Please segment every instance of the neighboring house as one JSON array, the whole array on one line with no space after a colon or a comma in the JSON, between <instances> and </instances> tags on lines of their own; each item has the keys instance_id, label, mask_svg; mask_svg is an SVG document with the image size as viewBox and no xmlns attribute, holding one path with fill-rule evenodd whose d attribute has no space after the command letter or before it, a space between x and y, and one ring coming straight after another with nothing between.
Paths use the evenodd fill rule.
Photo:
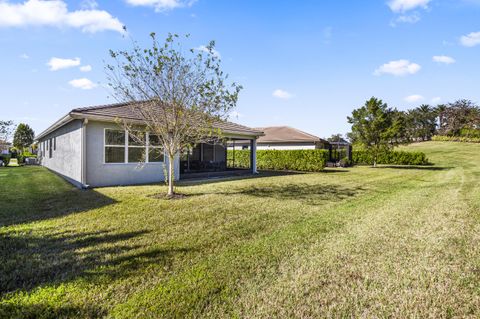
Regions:
<instances>
[{"instance_id":1,"label":"neighboring house","mask_svg":"<svg viewBox=\"0 0 480 319\"><path fill-rule=\"evenodd\" d=\"M113 104L74 109L36 137L38 144L38 153L40 164L57 173L78 187L93 187L153 183L165 181L164 172L167 159L157 137L147 134L148 146L139 146L129 140L127 132L117 124L119 119L140 120L128 103ZM183 154L175 159L174 169L175 179L181 178L183 173L190 174L197 172L224 171L228 170L226 163L227 161L226 143L199 144L187 154ZM260 131L230 122L222 122L216 126L222 131L222 137L231 141L236 139L244 141L248 140L253 150L256 151L256 141L259 136L264 135ZM251 173L256 172L256 165L255 152L252 152L251 163ZM142 158L146 158L145 162L141 163Z\"/></svg>"},{"instance_id":2,"label":"neighboring house","mask_svg":"<svg viewBox=\"0 0 480 319\"><path fill-rule=\"evenodd\" d=\"M257 150L266 150L270 149L277 150L291 150L314 149L329 149L329 142L316 136L288 126L277 126L273 127L254 128L263 132L264 136L259 137L257 141ZM239 148L248 149L250 148L249 141L242 141L236 142L236 141L229 144L230 149L234 146Z\"/></svg>"},{"instance_id":3,"label":"neighboring house","mask_svg":"<svg viewBox=\"0 0 480 319\"><path fill-rule=\"evenodd\" d=\"M0 154L4 154L9 153L9 150L11 147L12 146L11 143L8 142L3 140L0 140Z\"/></svg>"}]
</instances>

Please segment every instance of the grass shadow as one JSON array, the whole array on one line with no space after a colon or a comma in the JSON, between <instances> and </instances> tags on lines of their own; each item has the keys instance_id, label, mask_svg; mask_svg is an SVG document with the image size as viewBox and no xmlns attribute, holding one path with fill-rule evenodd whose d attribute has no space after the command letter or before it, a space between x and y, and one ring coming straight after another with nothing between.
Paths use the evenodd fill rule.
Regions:
<instances>
[{"instance_id":1,"label":"grass shadow","mask_svg":"<svg viewBox=\"0 0 480 319\"><path fill-rule=\"evenodd\" d=\"M249 174L233 176L226 176L206 178L192 179L187 179L178 181L175 185L182 186L191 186L200 184L204 185L205 184L210 184L228 181L243 180L271 177L280 176L286 176L295 175L308 174L307 172L287 171L279 171L261 170L256 174Z\"/></svg>"},{"instance_id":2,"label":"grass shadow","mask_svg":"<svg viewBox=\"0 0 480 319\"><path fill-rule=\"evenodd\" d=\"M22 167L11 170L2 171L2 181L4 177L6 182L0 183L0 227L33 222L72 214L102 207L116 203L116 201L94 190L81 190L68 183L58 176L40 167Z\"/></svg>"},{"instance_id":3,"label":"grass shadow","mask_svg":"<svg viewBox=\"0 0 480 319\"><path fill-rule=\"evenodd\" d=\"M268 186L258 187L260 186L253 186L247 189L240 191L239 194L247 195L257 197L263 197L272 198L280 200L296 200L309 205L318 205L328 201L341 201L357 195L365 190L361 187L352 188L333 184L329 185L301 184L292 184Z\"/></svg>"},{"instance_id":4,"label":"grass shadow","mask_svg":"<svg viewBox=\"0 0 480 319\"><path fill-rule=\"evenodd\" d=\"M110 281L117 278L129 276L153 263L162 264L164 268L168 268L173 257L177 254L185 253L192 250L188 248L159 249L159 248L145 250L143 246L138 244L138 238L148 234L146 230L129 232L103 231L81 233L77 232L52 232L51 228L38 233L18 233L13 231L0 233L0 290L0 295L19 290L28 291L44 284L59 284L82 276L93 283L96 279L104 280L107 275Z\"/></svg>"},{"instance_id":5,"label":"grass shadow","mask_svg":"<svg viewBox=\"0 0 480 319\"><path fill-rule=\"evenodd\" d=\"M437 171L451 170L453 167L449 167L429 166L425 166L413 165L409 166L403 165L381 165L383 166L378 166L375 168L386 169L384 168L391 169L395 169L414 170L422 170Z\"/></svg>"},{"instance_id":6,"label":"grass shadow","mask_svg":"<svg viewBox=\"0 0 480 319\"><path fill-rule=\"evenodd\" d=\"M200 196L213 194L229 196L238 195L244 195L263 198L271 198L281 200L295 200L310 205L319 205L328 202L345 200L345 199L356 196L366 190L364 187L349 187L333 184L322 185L318 184L295 183L289 183L287 184L273 185L271 184L258 186L256 185L251 185L246 187L238 188L233 187L227 191L220 191L216 189L210 192L192 193L187 196Z\"/></svg>"},{"instance_id":7,"label":"grass shadow","mask_svg":"<svg viewBox=\"0 0 480 319\"><path fill-rule=\"evenodd\" d=\"M103 207L116 203L115 200L93 190L81 190L73 188L51 194L52 193L38 193L32 194L32 198L24 200L20 198L6 198L6 200L2 200L2 204L0 208L0 227L33 222L53 218L59 217Z\"/></svg>"}]
</instances>

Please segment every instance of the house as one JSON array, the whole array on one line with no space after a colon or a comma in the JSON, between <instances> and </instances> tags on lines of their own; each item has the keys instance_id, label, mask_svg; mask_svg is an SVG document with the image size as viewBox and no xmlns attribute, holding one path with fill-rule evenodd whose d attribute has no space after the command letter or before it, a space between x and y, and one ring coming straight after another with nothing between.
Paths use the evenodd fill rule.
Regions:
<instances>
[{"instance_id":1,"label":"house","mask_svg":"<svg viewBox=\"0 0 480 319\"><path fill-rule=\"evenodd\" d=\"M37 136L39 160L41 165L57 173L78 187L94 187L153 183L165 181L164 168L168 161L157 136L146 133L147 146L136 145L128 136L128 132L118 125L118 119L128 119L134 122L142 120L133 111L130 103L120 103L74 109ZM182 178L182 174L192 174L206 172L228 171L226 141L221 143L217 142L199 144L187 153L176 157L174 165L174 176L176 180ZM251 158L250 173L256 173L256 161L255 154L257 137L262 136L262 132L237 124L229 122L222 122L215 126L222 131L222 138L229 141L237 140L248 141L253 150Z\"/></svg>"},{"instance_id":2,"label":"house","mask_svg":"<svg viewBox=\"0 0 480 319\"><path fill-rule=\"evenodd\" d=\"M8 141L2 140L0 138L0 154L8 154L11 147L12 146L11 143L7 142Z\"/></svg>"},{"instance_id":3,"label":"house","mask_svg":"<svg viewBox=\"0 0 480 319\"><path fill-rule=\"evenodd\" d=\"M295 128L287 126L276 126L272 127L255 128L255 130L261 131L265 134L257 139L257 150L266 150L270 149L277 150L292 150L315 149L329 149L329 142L318 137ZM244 149L249 149L250 145L248 141L234 141L229 144L230 148L236 147Z\"/></svg>"}]
</instances>

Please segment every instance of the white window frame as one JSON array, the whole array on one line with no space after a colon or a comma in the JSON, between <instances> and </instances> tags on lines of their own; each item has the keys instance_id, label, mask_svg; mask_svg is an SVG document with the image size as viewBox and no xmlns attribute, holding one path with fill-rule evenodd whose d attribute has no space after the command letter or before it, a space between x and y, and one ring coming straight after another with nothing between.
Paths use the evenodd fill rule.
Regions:
<instances>
[{"instance_id":1,"label":"white window frame","mask_svg":"<svg viewBox=\"0 0 480 319\"><path fill-rule=\"evenodd\" d=\"M148 137L148 133L146 133L145 137L146 145L129 145L129 132L126 130L125 129L126 135L128 140L126 141L127 143L126 162L129 164L134 164L136 165L141 162L129 162L128 149L130 148L134 148L145 149L146 155L145 159L145 163L148 163L148 141L149 141Z\"/></svg>"},{"instance_id":2,"label":"white window frame","mask_svg":"<svg viewBox=\"0 0 480 319\"><path fill-rule=\"evenodd\" d=\"M146 151L147 153L146 157L147 163L157 164L161 164L165 163L165 157L166 159L164 147L162 146L156 146L150 145L150 133L147 132L147 147ZM150 149L161 149L163 152L163 161L155 162L150 162L149 159L149 155ZM157 134L151 134L154 135L159 135Z\"/></svg>"},{"instance_id":3,"label":"white window frame","mask_svg":"<svg viewBox=\"0 0 480 319\"><path fill-rule=\"evenodd\" d=\"M106 132L107 130L116 131L122 131L121 129L109 128L104 128L103 133L103 163L107 165L119 165L128 164L128 137L129 136L125 135L124 147L123 145L124 151L124 162L111 163L107 163L106 160L106 147L116 147L120 148L123 146L118 145L114 145L106 144ZM126 134L126 130L122 130L125 132Z\"/></svg>"},{"instance_id":4,"label":"white window frame","mask_svg":"<svg viewBox=\"0 0 480 319\"><path fill-rule=\"evenodd\" d=\"M129 162L128 155L128 151L129 147L136 148L145 148L146 154L145 164L151 164L155 165L160 164L164 165L166 159L164 148L163 146L154 146L150 145L149 133L146 131L146 146L141 146L135 145L129 146L129 133L127 129L123 130L125 134L124 153L125 151L124 162L112 163L106 163L106 147L117 147L119 148L123 146L117 145L106 145L106 130L118 131L122 131L122 129L108 128L103 128L103 165L138 165L139 162ZM164 160L161 162L149 162L149 153L150 149L155 149L162 149L163 151Z\"/></svg>"}]
</instances>

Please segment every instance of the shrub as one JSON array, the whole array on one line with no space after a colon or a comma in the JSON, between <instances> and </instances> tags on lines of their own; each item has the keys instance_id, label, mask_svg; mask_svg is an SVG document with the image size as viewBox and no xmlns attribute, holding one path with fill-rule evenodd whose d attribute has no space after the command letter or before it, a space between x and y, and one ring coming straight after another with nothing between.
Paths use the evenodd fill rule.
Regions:
<instances>
[{"instance_id":1,"label":"shrub","mask_svg":"<svg viewBox=\"0 0 480 319\"><path fill-rule=\"evenodd\" d=\"M307 171L322 171L328 160L329 154L327 150L257 150L257 168L265 170L284 170ZM235 167L239 167L246 168L250 167L250 150L235 150ZM233 151L228 149L228 160L229 164L233 164Z\"/></svg>"},{"instance_id":2,"label":"shrub","mask_svg":"<svg viewBox=\"0 0 480 319\"><path fill-rule=\"evenodd\" d=\"M9 164L11 156L8 154L0 154L0 166L7 166Z\"/></svg>"},{"instance_id":3,"label":"shrub","mask_svg":"<svg viewBox=\"0 0 480 319\"><path fill-rule=\"evenodd\" d=\"M460 142L479 143L480 143L480 137L475 137L455 136L442 136L438 135L432 137L432 141L441 141Z\"/></svg>"},{"instance_id":4,"label":"shrub","mask_svg":"<svg viewBox=\"0 0 480 319\"><path fill-rule=\"evenodd\" d=\"M377 162L378 164L401 165L426 165L430 164L425 154L421 152L394 151L389 151L379 155ZM364 150L354 150L352 153L352 161L354 164L367 165L373 165L373 156L368 151Z\"/></svg>"},{"instance_id":5,"label":"shrub","mask_svg":"<svg viewBox=\"0 0 480 319\"><path fill-rule=\"evenodd\" d=\"M460 130L459 135L463 137L472 138L476 138L480 139L480 129L474 129L464 128Z\"/></svg>"}]
</instances>

